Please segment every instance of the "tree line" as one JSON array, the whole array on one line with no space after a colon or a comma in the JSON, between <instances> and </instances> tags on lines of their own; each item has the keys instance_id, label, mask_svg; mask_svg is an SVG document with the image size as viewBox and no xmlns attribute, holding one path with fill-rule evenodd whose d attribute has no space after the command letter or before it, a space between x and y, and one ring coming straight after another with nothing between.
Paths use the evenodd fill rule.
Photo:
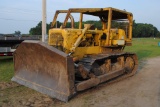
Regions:
<instances>
[{"instance_id":1,"label":"tree line","mask_svg":"<svg viewBox=\"0 0 160 107\"><path fill-rule=\"evenodd\" d=\"M133 37L160 37L160 33L156 27L154 25L145 23L136 23L134 19L133 24L133 31L132 33ZM42 34L41 30L42 32L42 21L40 21L37 25L29 30L29 34L32 35L40 35ZM125 30L125 28L126 30L128 26L127 26L126 22L112 22L112 28L121 28ZM89 21L83 21L83 24L88 24L86 23L93 24L95 28L99 29L103 28L102 27L101 21L87 20ZM62 24L62 22L57 21L56 25L53 27L57 27L59 28ZM51 23L47 24L46 23L47 29L47 35L48 33L48 32L51 27ZM66 24L66 28L70 28L71 27L71 23L69 22ZM75 22L74 24L76 25L73 27L78 28L79 24L79 22Z\"/></svg>"}]
</instances>

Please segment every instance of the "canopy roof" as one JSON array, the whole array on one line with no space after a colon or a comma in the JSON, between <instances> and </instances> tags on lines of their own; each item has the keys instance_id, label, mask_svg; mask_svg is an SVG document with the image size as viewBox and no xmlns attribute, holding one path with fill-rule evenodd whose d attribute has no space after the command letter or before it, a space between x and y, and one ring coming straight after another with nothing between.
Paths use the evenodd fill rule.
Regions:
<instances>
[{"instance_id":1,"label":"canopy roof","mask_svg":"<svg viewBox=\"0 0 160 107\"><path fill-rule=\"evenodd\" d=\"M57 10L58 13L69 13L67 12L74 13L81 13L95 16L108 18L109 11L111 10L112 12L112 20L121 19L127 19L127 15L132 15L132 13L128 12L124 11L126 10L121 10L114 8L108 7L110 8L71 8L68 10Z\"/></svg>"}]
</instances>

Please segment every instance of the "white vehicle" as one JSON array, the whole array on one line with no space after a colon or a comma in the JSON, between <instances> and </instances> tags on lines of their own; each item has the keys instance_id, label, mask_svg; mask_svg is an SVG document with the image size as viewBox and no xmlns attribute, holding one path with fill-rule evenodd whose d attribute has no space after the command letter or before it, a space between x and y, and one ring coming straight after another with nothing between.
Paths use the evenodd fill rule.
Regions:
<instances>
[{"instance_id":1,"label":"white vehicle","mask_svg":"<svg viewBox=\"0 0 160 107\"><path fill-rule=\"evenodd\" d=\"M13 56L13 52L17 49L11 49L11 47L0 47L0 56Z\"/></svg>"},{"instance_id":2,"label":"white vehicle","mask_svg":"<svg viewBox=\"0 0 160 107\"><path fill-rule=\"evenodd\" d=\"M1 35L0 38L0 56L13 56L13 52L15 51L19 44L25 40L39 40L40 39L39 36L35 35L37 36L20 36L8 35L4 36L6 35Z\"/></svg>"}]
</instances>

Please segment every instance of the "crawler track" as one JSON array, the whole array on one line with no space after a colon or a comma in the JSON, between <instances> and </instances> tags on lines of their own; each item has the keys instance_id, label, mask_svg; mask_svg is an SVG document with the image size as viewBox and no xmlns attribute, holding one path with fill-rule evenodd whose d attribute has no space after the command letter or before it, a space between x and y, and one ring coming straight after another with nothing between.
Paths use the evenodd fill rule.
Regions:
<instances>
[{"instance_id":1,"label":"crawler track","mask_svg":"<svg viewBox=\"0 0 160 107\"><path fill-rule=\"evenodd\" d=\"M116 59L120 57L124 57L124 67L120 68L121 69L112 70L109 72L101 75L97 75L94 77L87 80L81 81L79 81L79 84L77 86L77 91L81 91L89 88L95 86L104 82L106 82L110 83L119 81L123 79L131 76L135 74L138 68L138 60L136 54L132 53L124 52L123 53L107 54L108 55L104 54L100 54L95 56L90 56L83 59L79 62L79 64L83 64L86 69L92 73L93 67L96 65L94 65L96 62L98 66L99 64L99 68L97 68L97 70L104 64L105 60L109 59L113 60L113 61L110 62L114 62L115 58ZM114 63L111 63L111 65L114 65ZM128 71L128 67L130 68Z\"/></svg>"}]
</instances>

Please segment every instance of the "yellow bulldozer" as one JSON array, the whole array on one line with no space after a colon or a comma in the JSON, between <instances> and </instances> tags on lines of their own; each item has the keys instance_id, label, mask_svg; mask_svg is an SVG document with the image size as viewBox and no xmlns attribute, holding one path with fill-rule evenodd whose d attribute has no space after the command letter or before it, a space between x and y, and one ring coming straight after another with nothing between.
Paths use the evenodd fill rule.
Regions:
<instances>
[{"instance_id":1,"label":"yellow bulldozer","mask_svg":"<svg viewBox=\"0 0 160 107\"><path fill-rule=\"evenodd\" d=\"M128 77L133 75L136 73L138 66L138 60L136 54L128 52L123 51L125 46L132 46L132 31L133 17L132 13L126 11L113 8L109 7L110 8L72 8L68 10L57 10L53 19L51 28L49 31L48 43L44 43L39 41L26 41L22 42L14 53L14 66L15 74L12 80L18 83L31 88L40 92L48 95L52 97L66 102L77 93L81 91L85 90L98 85L105 82L109 82ZM84 16L88 17L93 16L99 19L99 23L101 24L101 28L94 27L94 23L84 23ZM56 27L57 17L61 14L65 14L64 21L59 28ZM80 15L79 19L77 28L75 25L74 18L72 14ZM65 25L70 24L68 28ZM113 22L117 27L113 26ZM124 24L126 26L119 27Z\"/></svg>"}]
</instances>

